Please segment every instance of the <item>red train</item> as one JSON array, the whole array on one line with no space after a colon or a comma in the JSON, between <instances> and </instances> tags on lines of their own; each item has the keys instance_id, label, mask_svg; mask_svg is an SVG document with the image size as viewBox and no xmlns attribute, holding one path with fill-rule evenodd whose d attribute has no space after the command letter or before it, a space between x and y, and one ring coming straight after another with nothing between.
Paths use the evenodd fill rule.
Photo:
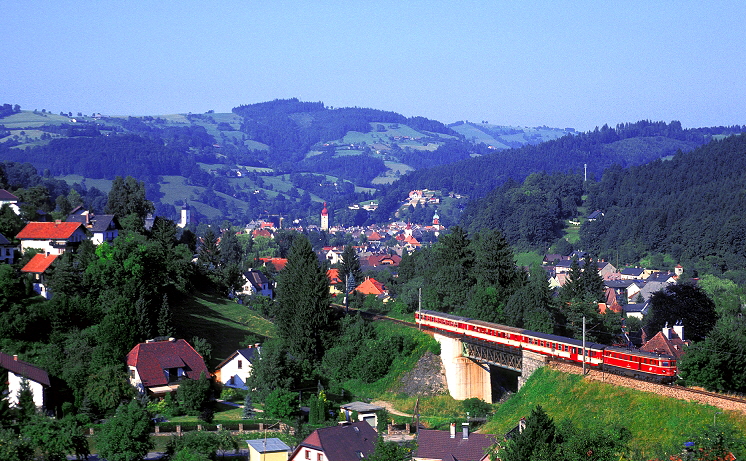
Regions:
<instances>
[{"instance_id":1,"label":"red train","mask_svg":"<svg viewBox=\"0 0 746 461\"><path fill-rule=\"evenodd\" d=\"M573 362L583 363L583 346L580 340L482 321L435 311L422 310L415 313L416 322L421 326L436 330L520 349L524 349L549 356ZM677 378L675 357L589 342L586 342L586 364L592 368L645 380L664 383L671 383Z\"/></svg>"}]
</instances>

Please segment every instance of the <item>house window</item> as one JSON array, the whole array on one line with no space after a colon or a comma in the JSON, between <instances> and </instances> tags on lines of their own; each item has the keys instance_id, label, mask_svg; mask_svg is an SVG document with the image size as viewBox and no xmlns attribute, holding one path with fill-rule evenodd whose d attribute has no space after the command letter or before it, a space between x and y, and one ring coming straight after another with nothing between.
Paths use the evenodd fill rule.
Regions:
<instances>
[{"instance_id":1,"label":"house window","mask_svg":"<svg viewBox=\"0 0 746 461\"><path fill-rule=\"evenodd\" d=\"M305 459L309 459L310 461L310 452L309 450L305 450Z\"/></svg>"},{"instance_id":2,"label":"house window","mask_svg":"<svg viewBox=\"0 0 746 461\"><path fill-rule=\"evenodd\" d=\"M237 367L238 369L242 369L242 360L238 360L237 363Z\"/></svg>"},{"instance_id":3,"label":"house window","mask_svg":"<svg viewBox=\"0 0 746 461\"><path fill-rule=\"evenodd\" d=\"M323 455L322 453L318 453L317 456L317 461L323 461Z\"/></svg>"}]
</instances>

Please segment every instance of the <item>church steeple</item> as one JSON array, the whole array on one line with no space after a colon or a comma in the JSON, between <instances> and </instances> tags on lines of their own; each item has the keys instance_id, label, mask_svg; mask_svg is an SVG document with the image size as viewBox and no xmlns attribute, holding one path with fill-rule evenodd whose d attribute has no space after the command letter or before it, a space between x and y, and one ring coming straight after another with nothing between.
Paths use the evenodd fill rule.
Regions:
<instances>
[{"instance_id":1,"label":"church steeple","mask_svg":"<svg viewBox=\"0 0 746 461\"><path fill-rule=\"evenodd\" d=\"M191 211L188 204L186 198L180 212L180 220L177 226L181 228L185 227L191 223Z\"/></svg>"},{"instance_id":2,"label":"church steeple","mask_svg":"<svg viewBox=\"0 0 746 461\"><path fill-rule=\"evenodd\" d=\"M329 229L329 218L328 213L327 204L328 203L324 202L324 206L321 212L321 230L326 231L330 230Z\"/></svg>"}]
</instances>

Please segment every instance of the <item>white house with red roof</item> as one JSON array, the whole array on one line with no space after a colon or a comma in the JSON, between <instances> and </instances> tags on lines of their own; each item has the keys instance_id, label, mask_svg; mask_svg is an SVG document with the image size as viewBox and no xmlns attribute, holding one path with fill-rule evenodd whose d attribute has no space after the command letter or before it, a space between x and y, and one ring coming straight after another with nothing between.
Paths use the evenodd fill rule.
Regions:
<instances>
[{"instance_id":1,"label":"white house with red roof","mask_svg":"<svg viewBox=\"0 0 746 461\"><path fill-rule=\"evenodd\" d=\"M377 438L377 432L367 422L361 421L353 424L328 427L317 429L312 433L297 446L290 457L290 461L348 461L361 460L372 454L375 449L375 445Z\"/></svg>"},{"instance_id":2,"label":"white house with red roof","mask_svg":"<svg viewBox=\"0 0 746 461\"><path fill-rule=\"evenodd\" d=\"M27 380L30 390L33 395L33 401L38 408L44 408L48 403L48 392L51 388L49 375L46 371L32 364L19 360L17 355L11 355L0 352L0 366L8 371L8 403L10 407L18 406L18 399L23 379Z\"/></svg>"},{"instance_id":3,"label":"white house with red roof","mask_svg":"<svg viewBox=\"0 0 746 461\"><path fill-rule=\"evenodd\" d=\"M175 391L179 386L180 381L187 379L199 380L201 373L210 376L203 358L185 339L169 338L165 340L152 340L136 345L127 355L126 361L128 369L130 383L141 392L159 396Z\"/></svg>"},{"instance_id":4,"label":"white house with red roof","mask_svg":"<svg viewBox=\"0 0 746 461\"><path fill-rule=\"evenodd\" d=\"M33 288L35 292L47 299L50 299L52 295L48 288L46 279L47 271L59 255L54 254L50 255L42 253L39 253L34 255L30 261L21 269L21 272L31 274L33 275Z\"/></svg>"},{"instance_id":5,"label":"white house with red roof","mask_svg":"<svg viewBox=\"0 0 746 461\"><path fill-rule=\"evenodd\" d=\"M29 222L16 237L21 243L21 251L24 253L31 248L37 249L44 253L58 255L64 253L67 249L76 247L79 243L88 238L89 234L84 224L80 222L57 222Z\"/></svg>"}]
</instances>

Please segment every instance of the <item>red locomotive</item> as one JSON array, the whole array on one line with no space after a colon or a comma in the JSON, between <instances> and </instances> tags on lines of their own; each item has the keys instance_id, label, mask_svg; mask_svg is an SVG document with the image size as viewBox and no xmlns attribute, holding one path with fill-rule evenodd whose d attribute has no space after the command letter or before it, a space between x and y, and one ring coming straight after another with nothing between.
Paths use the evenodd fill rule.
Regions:
<instances>
[{"instance_id":1,"label":"red locomotive","mask_svg":"<svg viewBox=\"0 0 746 461\"><path fill-rule=\"evenodd\" d=\"M581 363L583 359L583 345L581 340L527 330L429 310L422 310L415 313L416 322L423 327L511 347L518 349L522 349L573 362ZM586 364L592 368L645 380L664 383L672 383L676 378L676 361L674 357L595 343L586 342Z\"/></svg>"}]
</instances>

